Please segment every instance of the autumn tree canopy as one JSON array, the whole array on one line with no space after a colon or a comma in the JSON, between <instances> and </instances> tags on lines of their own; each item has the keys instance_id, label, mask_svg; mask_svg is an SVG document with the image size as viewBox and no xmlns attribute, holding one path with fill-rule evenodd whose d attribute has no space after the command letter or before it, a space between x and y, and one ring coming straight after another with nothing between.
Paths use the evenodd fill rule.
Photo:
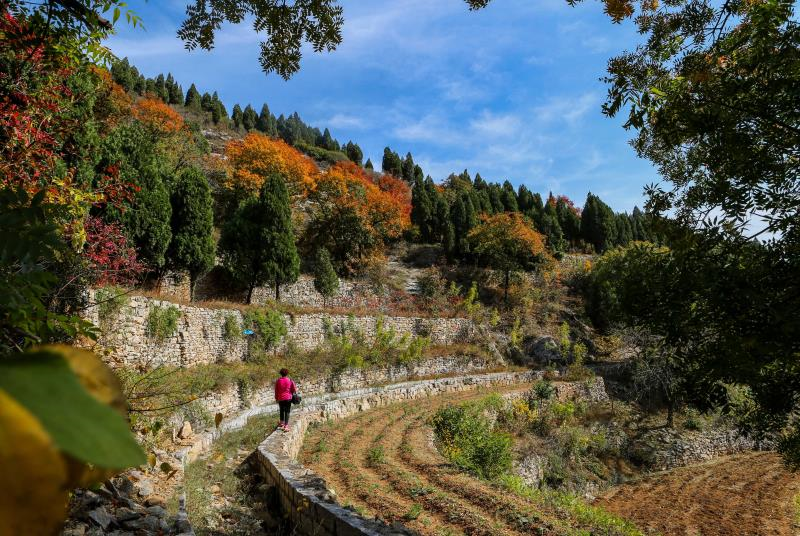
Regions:
<instances>
[{"instance_id":1,"label":"autumn tree canopy","mask_svg":"<svg viewBox=\"0 0 800 536\"><path fill-rule=\"evenodd\" d=\"M243 139L230 142L226 147L225 152L228 162L228 171L225 183L226 187L253 195L258 193L266 177L275 174L282 176L286 181L290 196L294 197L305 196L314 189L316 178L318 173L315 165L311 160L283 141L271 138L258 132L251 132Z\"/></svg>"},{"instance_id":2,"label":"autumn tree canopy","mask_svg":"<svg viewBox=\"0 0 800 536\"><path fill-rule=\"evenodd\" d=\"M484 216L478 226L471 230L468 235L470 240L473 252L482 263L494 269L504 273L504 299L507 299L511 272L530 269L545 260L546 256L544 237L534 229L522 215L516 212L505 212L491 216Z\"/></svg>"}]
</instances>

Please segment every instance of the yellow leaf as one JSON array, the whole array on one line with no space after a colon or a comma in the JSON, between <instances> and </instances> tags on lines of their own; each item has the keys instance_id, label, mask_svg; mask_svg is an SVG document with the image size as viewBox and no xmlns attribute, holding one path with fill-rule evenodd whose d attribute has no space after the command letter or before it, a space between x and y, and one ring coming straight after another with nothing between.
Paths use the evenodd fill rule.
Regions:
<instances>
[{"instance_id":1,"label":"yellow leaf","mask_svg":"<svg viewBox=\"0 0 800 536\"><path fill-rule=\"evenodd\" d=\"M123 415L127 417L127 403L117 376L97 355L89 351L65 345L50 345L42 348L42 350L56 352L64 358L89 394L102 403L109 405Z\"/></svg>"},{"instance_id":2,"label":"yellow leaf","mask_svg":"<svg viewBox=\"0 0 800 536\"><path fill-rule=\"evenodd\" d=\"M67 499L67 470L63 458L38 420L4 391L0 390L0 476L0 529L0 535L55 534L61 526L66 512Z\"/></svg>"}]
</instances>

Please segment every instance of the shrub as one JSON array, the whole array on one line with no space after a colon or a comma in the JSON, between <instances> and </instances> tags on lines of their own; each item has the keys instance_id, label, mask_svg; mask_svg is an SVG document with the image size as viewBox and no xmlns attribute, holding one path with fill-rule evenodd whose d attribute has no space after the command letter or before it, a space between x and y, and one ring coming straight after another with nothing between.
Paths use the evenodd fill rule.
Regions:
<instances>
[{"instance_id":1,"label":"shrub","mask_svg":"<svg viewBox=\"0 0 800 536\"><path fill-rule=\"evenodd\" d=\"M239 340L242 336L242 329L236 317L232 314L227 314L224 319L223 328L223 338L228 342Z\"/></svg>"},{"instance_id":2,"label":"shrub","mask_svg":"<svg viewBox=\"0 0 800 536\"><path fill-rule=\"evenodd\" d=\"M147 319L146 330L147 336L161 342L174 335L177 329L177 322L181 315L180 311L177 307L172 305L166 306L153 305L150 309Z\"/></svg>"},{"instance_id":3,"label":"shrub","mask_svg":"<svg viewBox=\"0 0 800 536\"><path fill-rule=\"evenodd\" d=\"M430 344L430 339L426 337L413 337L406 348L401 351L397 359L398 362L402 364L407 364L420 359L422 356L425 350Z\"/></svg>"},{"instance_id":4,"label":"shrub","mask_svg":"<svg viewBox=\"0 0 800 536\"><path fill-rule=\"evenodd\" d=\"M550 400L555 393L555 389L551 381L545 380L538 380L533 386L528 396L529 400L536 402L541 409L544 402Z\"/></svg>"},{"instance_id":5,"label":"shrub","mask_svg":"<svg viewBox=\"0 0 800 536\"><path fill-rule=\"evenodd\" d=\"M482 478L492 480L510 471L512 459L510 435L494 430L484 413L487 403L445 407L438 411L431 420L435 433L441 444L443 454L458 466L471 472Z\"/></svg>"},{"instance_id":6,"label":"shrub","mask_svg":"<svg viewBox=\"0 0 800 536\"><path fill-rule=\"evenodd\" d=\"M252 349L257 353L265 351L275 347L287 333L287 327L283 314L274 310L252 310L244 314L244 326L254 331L253 339L254 344Z\"/></svg>"},{"instance_id":7,"label":"shrub","mask_svg":"<svg viewBox=\"0 0 800 536\"><path fill-rule=\"evenodd\" d=\"M97 304L98 316L101 327L106 328L120 313L130 300L128 295L124 289L114 286L110 286L97 289L95 293L95 303Z\"/></svg>"}]
</instances>

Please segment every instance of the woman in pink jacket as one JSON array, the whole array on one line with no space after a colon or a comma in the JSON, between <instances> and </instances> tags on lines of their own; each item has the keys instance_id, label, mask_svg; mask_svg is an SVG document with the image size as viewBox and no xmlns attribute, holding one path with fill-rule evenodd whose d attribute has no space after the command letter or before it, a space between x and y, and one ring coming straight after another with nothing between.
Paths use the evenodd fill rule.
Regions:
<instances>
[{"instance_id":1,"label":"woman in pink jacket","mask_svg":"<svg viewBox=\"0 0 800 536\"><path fill-rule=\"evenodd\" d=\"M296 387L293 381L288 377L289 371L285 368L281 368L280 373L281 377L276 380L275 385L275 399L279 406L279 422L277 428L285 431L289 431L289 416L292 404L292 398L294 393L296 393Z\"/></svg>"}]
</instances>

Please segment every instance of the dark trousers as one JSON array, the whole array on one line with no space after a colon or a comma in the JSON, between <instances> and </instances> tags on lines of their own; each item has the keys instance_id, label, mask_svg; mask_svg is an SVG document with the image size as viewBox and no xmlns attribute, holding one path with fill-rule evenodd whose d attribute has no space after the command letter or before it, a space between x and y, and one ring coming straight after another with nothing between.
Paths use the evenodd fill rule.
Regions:
<instances>
[{"instance_id":1,"label":"dark trousers","mask_svg":"<svg viewBox=\"0 0 800 536\"><path fill-rule=\"evenodd\" d=\"M292 404L291 400L278 401L279 409L279 421L288 424Z\"/></svg>"}]
</instances>

